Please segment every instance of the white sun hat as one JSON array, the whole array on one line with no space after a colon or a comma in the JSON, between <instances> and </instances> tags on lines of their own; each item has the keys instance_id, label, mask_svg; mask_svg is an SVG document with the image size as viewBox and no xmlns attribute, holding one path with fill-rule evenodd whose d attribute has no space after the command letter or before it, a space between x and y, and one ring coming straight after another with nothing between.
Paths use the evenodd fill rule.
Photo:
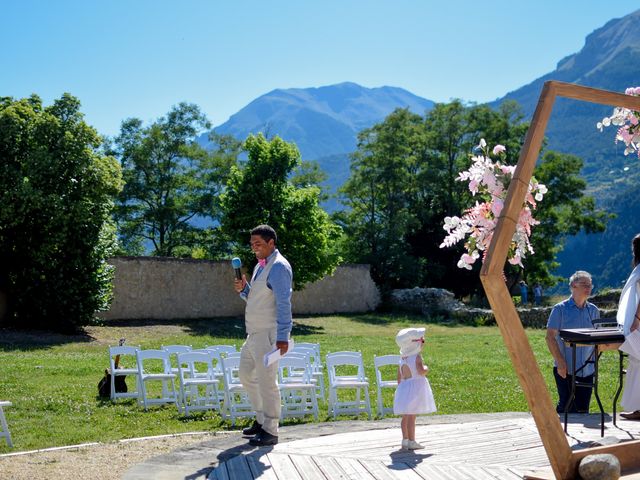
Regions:
<instances>
[{"instance_id":1,"label":"white sun hat","mask_svg":"<svg viewBox=\"0 0 640 480\"><path fill-rule=\"evenodd\" d=\"M396 342L400 349L400 354L403 356L408 356L416 354L420 352L422 345L420 341L425 335L425 328L406 328L399 331L396 337Z\"/></svg>"}]
</instances>

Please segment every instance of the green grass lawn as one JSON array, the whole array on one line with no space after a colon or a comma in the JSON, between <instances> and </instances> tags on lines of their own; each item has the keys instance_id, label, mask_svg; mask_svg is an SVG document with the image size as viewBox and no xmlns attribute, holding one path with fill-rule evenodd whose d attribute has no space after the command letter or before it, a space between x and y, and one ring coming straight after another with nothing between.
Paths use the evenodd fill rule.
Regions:
<instances>
[{"instance_id":1,"label":"green grass lawn","mask_svg":"<svg viewBox=\"0 0 640 480\"><path fill-rule=\"evenodd\" d=\"M177 322L127 322L86 328L87 335L70 337L53 334L0 331L0 400L11 400L14 406L5 409L15 446L14 451L171 433L232 429L230 423L211 412L196 414L189 418L181 417L174 406L156 406L145 412L133 399L114 404L97 396L97 384L108 364L107 346L117 344L118 338L125 337L128 345L139 345L143 348L158 348L162 345L185 344L198 348L221 343L242 346L245 326L240 318ZM369 314L361 315L295 318L294 337L297 342L320 342L322 354L345 350L361 350L370 384L372 409L376 406L375 379L372 356L398 353L394 338L399 329L409 326L427 326L427 336L423 357L430 370L429 378L440 414L516 411L528 411L527 405L497 327L477 327L427 322L423 317ZM617 354L608 351L601 359L600 393L607 411L611 411L611 403L617 380ZM555 401L556 397L551 370L552 361L544 340L544 330L528 330L527 334ZM330 420L326 404L320 403L320 421ZM392 391L385 393L385 404L392 404ZM5 442L0 441L0 453L9 452ZM592 403L592 412L597 410L595 399ZM301 420L287 420L286 425Z\"/></svg>"}]
</instances>

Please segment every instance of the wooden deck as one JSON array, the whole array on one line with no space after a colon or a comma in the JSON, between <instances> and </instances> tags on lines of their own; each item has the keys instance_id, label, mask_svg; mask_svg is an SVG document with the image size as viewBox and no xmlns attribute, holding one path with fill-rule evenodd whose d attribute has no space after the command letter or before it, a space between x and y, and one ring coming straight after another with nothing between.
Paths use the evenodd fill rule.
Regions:
<instances>
[{"instance_id":1,"label":"wooden deck","mask_svg":"<svg viewBox=\"0 0 640 480\"><path fill-rule=\"evenodd\" d=\"M513 480L527 478L545 478L545 472L550 472L549 463L532 418L416 426L416 439L425 446L424 450L410 452L399 450L400 428L375 429L364 432L334 434L281 443L271 448L255 449L232 458L220 464L208 477L212 480L237 480L252 479L281 480L331 480L335 479L390 480L404 479L413 480L427 479L432 480ZM568 440L573 449L584 448L601 439L597 415L577 416L570 418ZM605 436L619 441L640 437L640 422L618 420L618 429L608 422Z\"/></svg>"}]
</instances>

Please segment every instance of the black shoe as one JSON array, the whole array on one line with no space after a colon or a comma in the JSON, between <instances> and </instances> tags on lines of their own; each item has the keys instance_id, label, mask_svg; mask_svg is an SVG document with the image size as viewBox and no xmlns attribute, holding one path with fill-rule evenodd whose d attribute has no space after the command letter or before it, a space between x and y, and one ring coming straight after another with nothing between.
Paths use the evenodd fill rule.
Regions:
<instances>
[{"instance_id":1,"label":"black shoe","mask_svg":"<svg viewBox=\"0 0 640 480\"><path fill-rule=\"evenodd\" d=\"M262 432L262 425L258 423L255 419L253 423L250 427L243 429L242 434L245 436L254 436Z\"/></svg>"},{"instance_id":2,"label":"black shoe","mask_svg":"<svg viewBox=\"0 0 640 480\"><path fill-rule=\"evenodd\" d=\"M278 442L278 436L270 434L263 429L259 434L249 440L249 444L256 446L265 446L276 445Z\"/></svg>"}]
</instances>

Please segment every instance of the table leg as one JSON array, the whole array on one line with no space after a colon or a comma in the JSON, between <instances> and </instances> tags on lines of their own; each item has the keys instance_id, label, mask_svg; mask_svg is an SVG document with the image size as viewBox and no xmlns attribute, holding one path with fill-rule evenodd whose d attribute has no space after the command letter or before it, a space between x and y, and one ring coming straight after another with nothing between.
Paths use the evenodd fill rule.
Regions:
<instances>
[{"instance_id":1,"label":"table leg","mask_svg":"<svg viewBox=\"0 0 640 480\"><path fill-rule=\"evenodd\" d=\"M567 427L568 421L568 414L570 406L575 400L576 376L576 344L572 343L571 345L572 351L572 370L571 389L571 393L565 405L564 418L564 429L565 433L568 433Z\"/></svg>"},{"instance_id":2,"label":"table leg","mask_svg":"<svg viewBox=\"0 0 640 480\"><path fill-rule=\"evenodd\" d=\"M600 351L599 353L596 345L594 352L595 356L594 363L594 369L593 390L600 410L601 422L601 437L604 437L604 409L601 402L598 391L598 368L599 360L601 353Z\"/></svg>"},{"instance_id":3,"label":"table leg","mask_svg":"<svg viewBox=\"0 0 640 480\"><path fill-rule=\"evenodd\" d=\"M618 387L615 394L613 401L613 422L614 426L617 426L617 403L618 399L623 387L624 375L623 361L624 357L624 353L619 350L619 374Z\"/></svg>"}]
</instances>

